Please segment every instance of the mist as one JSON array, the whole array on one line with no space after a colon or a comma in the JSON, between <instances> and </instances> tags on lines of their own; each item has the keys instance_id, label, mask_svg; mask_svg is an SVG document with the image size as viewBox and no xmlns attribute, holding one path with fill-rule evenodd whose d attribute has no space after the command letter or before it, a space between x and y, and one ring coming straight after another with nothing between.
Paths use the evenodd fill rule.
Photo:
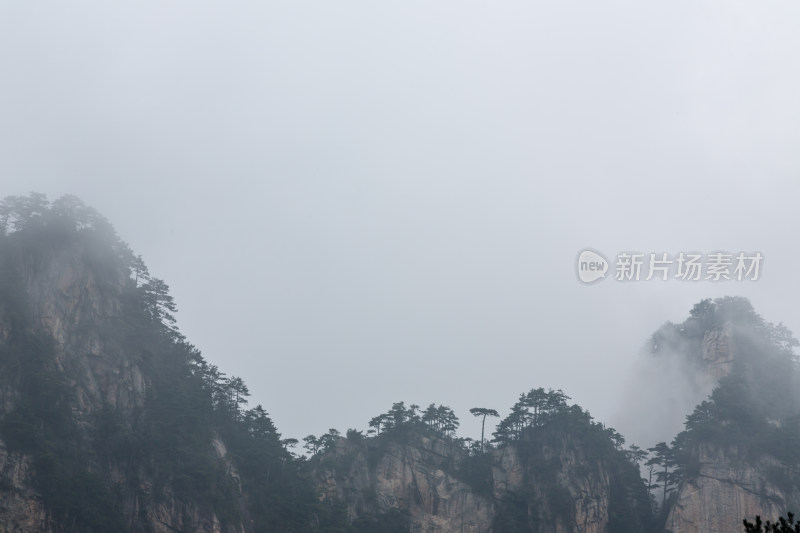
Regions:
<instances>
[{"instance_id":1,"label":"mist","mask_svg":"<svg viewBox=\"0 0 800 533\"><path fill-rule=\"evenodd\" d=\"M800 74L796 61L798 4L784 1L757 8L747 2L594 5L509 3L498 7L475 2L381 6L361 2L323 6L300 3L223 6L205 2L78 4L39 7L25 3L0 6L0 183L4 195L41 191L51 198L74 193L107 217L154 274L168 283L178 306L178 327L211 363L248 381L251 405L263 404L286 437L366 425L370 418L398 401L448 404L458 413L464 435L478 436L479 423L467 410L478 405L507 412L519 394L538 386L558 388L634 442L666 438L704 388L679 368L650 366L638 354L643 341L665 320L679 320L698 300L730 294L747 296L764 316L800 331L798 307L785 296L797 292L795 229L785 218L796 210L800 167ZM760 251L766 259L758 282L604 282L586 287L575 280L575 255L588 246L612 257L619 252ZM618 407L659 393L667 375L684 382L639 423ZM267 375L283 377L267 387Z\"/></svg>"},{"instance_id":2,"label":"mist","mask_svg":"<svg viewBox=\"0 0 800 533\"><path fill-rule=\"evenodd\" d=\"M625 427L625 436L628 442L646 449L652 447L659 442L670 443L679 432L683 430L686 416L692 413L696 405L707 399L716 385L716 380L711 376L685 353L674 351L666 351L655 355L644 348L630 371L630 381L622 393L622 400L620 410L616 415L615 419L620 426Z\"/></svg>"}]
</instances>

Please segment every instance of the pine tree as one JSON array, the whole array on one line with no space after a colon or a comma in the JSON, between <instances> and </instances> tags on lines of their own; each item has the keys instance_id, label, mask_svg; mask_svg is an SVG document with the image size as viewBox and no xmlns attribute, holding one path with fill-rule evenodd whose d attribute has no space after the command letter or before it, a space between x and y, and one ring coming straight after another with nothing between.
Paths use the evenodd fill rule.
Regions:
<instances>
[{"instance_id":1,"label":"pine tree","mask_svg":"<svg viewBox=\"0 0 800 533\"><path fill-rule=\"evenodd\" d=\"M470 413L477 417L482 417L481 438L480 449L484 452L484 445L485 441L484 436L485 421L487 416L499 417L499 413L495 409L481 408L476 407L470 409Z\"/></svg>"}]
</instances>

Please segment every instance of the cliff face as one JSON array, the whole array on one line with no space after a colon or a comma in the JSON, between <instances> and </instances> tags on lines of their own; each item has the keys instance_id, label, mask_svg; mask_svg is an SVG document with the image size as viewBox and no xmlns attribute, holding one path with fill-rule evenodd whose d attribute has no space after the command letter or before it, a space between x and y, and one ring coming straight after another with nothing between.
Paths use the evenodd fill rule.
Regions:
<instances>
[{"instance_id":1,"label":"cliff face","mask_svg":"<svg viewBox=\"0 0 800 533\"><path fill-rule=\"evenodd\" d=\"M77 398L74 414L85 422L105 405L127 411L143 406L148 381L141 369L140 359L104 337L100 329L120 317L122 292L127 280L122 272L109 272L101 282L92 268L87 268L84 251L80 249L66 248L35 269L23 271L35 328L53 338L56 369L64 373L75 387Z\"/></svg>"},{"instance_id":2,"label":"cliff face","mask_svg":"<svg viewBox=\"0 0 800 533\"><path fill-rule=\"evenodd\" d=\"M486 456L482 475L468 474L468 455L457 446L438 437L411 433L400 440L387 436L355 442L339 438L332 450L322 455L314 473L325 498L337 498L345 503L351 521L364 515L385 513L391 509L407 510L411 518L411 531L431 533L480 533L512 531L528 531L564 533L602 533L613 530L609 513L615 504L612 499L618 472L604 461L597 462L586 457L580 445L568 438L554 439L558 444L531 448L526 442L494 449ZM644 531L645 524L629 524L617 531ZM628 510L636 508L635 498L630 497L620 504Z\"/></svg>"},{"instance_id":3,"label":"cliff face","mask_svg":"<svg viewBox=\"0 0 800 533\"><path fill-rule=\"evenodd\" d=\"M665 530L672 533L725 533L742 530L742 519L753 521L756 515L771 521L797 508L797 441L796 365L793 361L791 336L785 328L764 322L745 299L724 298L705 304L714 308L712 325L700 334L700 369L718 386L708 399L687 418L686 431L676 437L688 461L666 517Z\"/></svg>"},{"instance_id":4,"label":"cliff face","mask_svg":"<svg viewBox=\"0 0 800 533\"><path fill-rule=\"evenodd\" d=\"M725 449L712 443L703 443L696 447L696 459L699 465L697 472L687 477L680 485L666 521L665 530L672 533L724 533L742 530L742 518L753 520L756 515L773 519L786 512L786 495L767 479L766 472L774 468L781 468L779 462L764 456L755 464L734 445ZM734 342L731 322L708 329L703 335L701 345L701 368L714 383L731 374L734 362Z\"/></svg>"},{"instance_id":5,"label":"cliff face","mask_svg":"<svg viewBox=\"0 0 800 533\"><path fill-rule=\"evenodd\" d=\"M727 321L724 325L712 328L705 332L702 341L702 364L703 368L709 377L716 381L730 374L733 364L734 358L732 348L732 324Z\"/></svg>"},{"instance_id":6,"label":"cliff face","mask_svg":"<svg viewBox=\"0 0 800 533\"><path fill-rule=\"evenodd\" d=\"M539 468L524 464L517 447L506 447L495 451L496 465L493 469L494 500L500 502L518 499L520 495L528 494L528 510L537 522L548 525L540 530L558 533L603 533L608 531L611 481L607 466L603 463L594 468L585 468L589 462L580 449L568 445L566 440L557 448L545 448L540 458L542 464L551 464L557 469L550 479L543 479ZM550 483L553 476L556 484Z\"/></svg>"},{"instance_id":7,"label":"cliff face","mask_svg":"<svg viewBox=\"0 0 800 533\"><path fill-rule=\"evenodd\" d=\"M327 435L326 451L307 461L291 456L262 406L245 411L239 404L244 383L207 364L170 324L173 307L165 285L151 277L118 240L104 238L100 226L92 233L54 223L0 235L0 533L81 531L186 532L320 531L460 533L642 533L652 531L652 515L646 491L619 434L594 420L560 391L537 389L523 395L495 434L500 445L484 453L467 451L453 436L458 423L443 405L422 416L398 403L374 424L385 431L376 437ZM655 337L673 353L683 353L697 379L718 382L719 386L676 441L684 476L666 517L666 530L676 533L726 533L740 530L740 519L758 514L773 519L799 503L800 431L798 389L789 331L763 322L743 301L723 298L718 305L728 313L717 316L710 301L687 323L665 327ZM749 331L728 316L749 321ZM147 283L130 279L144 273Z\"/></svg>"},{"instance_id":8,"label":"cliff face","mask_svg":"<svg viewBox=\"0 0 800 533\"><path fill-rule=\"evenodd\" d=\"M49 518L47 510L43 505L38 496L29 486L32 475L30 458L9 453L0 440L0 475L2 475L2 483L0 487L0 531L9 533L24 532L54 531L54 525Z\"/></svg>"},{"instance_id":9,"label":"cliff face","mask_svg":"<svg viewBox=\"0 0 800 533\"><path fill-rule=\"evenodd\" d=\"M110 409L119 415L121 425L131 427L135 413L143 408L151 381L141 355L126 349L115 332L121 328L121 311L125 285L130 283L124 271L104 270L98 264L105 264L101 252L85 247L54 247L43 255L22 254L7 258L5 276L13 276L20 289L14 312L28 316L24 329L48 341L46 370L63 378L70 395L69 415L75 429L75 446L91 448L100 414ZM157 482L144 471L112 461L84 465L88 471L95 472L118 492L126 528L131 531L202 531L207 532L244 531L242 524L229 524L223 529L214 513L189 501L171 496L169 488L153 495L153 487ZM0 438L0 532L45 532L61 530L36 488L33 457L20 450L12 451ZM12 412L19 402L24 379L10 376L0 383L0 419ZM0 304L0 350L6 349L21 326L11 318L9 301ZM220 460L226 461L222 443L216 447Z\"/></svg>"},{"instance_id":10,"label":"cliff face","mask_svg":"<svg viewBox=\"0 0 800 533\"><path fill-rule=\"evenodd\" d=\"M405 509L411 514L412 531L427 532L453 532L476 533L489 531L493 517L493 505L490 498L477 494L471 487L453 475L453 468L463 457L463 452L452 444L438 438L420 435L415 438L413 443L385 442L354 443L341 437L330 452L323 457L314 474L324 497L337 498L345 502L350 521L366 514L380 514L392 509Z\"/></svg>"},{"instance_id":11,"label":"cliff face","mask_svg":"<svg viewBox=\"0 0 800 533\"><path fill-rule=\"evenodd\" d=\"M773 520L787 512L787 494L768 479L767 473L783 467L779 462L764 456L755 465L751 465L739 450L733 447L726 450L710 445L700 445L699 450L700 469L698 474L682 484L677 495L677 499L668 516L665 529L672 533L723 533L741 530L743 517L753 521L756 515Z\"/></svg>"}]
</instances>

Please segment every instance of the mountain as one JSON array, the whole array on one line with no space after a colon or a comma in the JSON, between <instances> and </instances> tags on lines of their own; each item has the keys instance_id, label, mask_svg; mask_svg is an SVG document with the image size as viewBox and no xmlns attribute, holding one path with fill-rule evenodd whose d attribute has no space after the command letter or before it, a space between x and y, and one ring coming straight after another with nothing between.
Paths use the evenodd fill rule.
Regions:
<instances>
[{"instance_id":1,"label":"mountain","mask_svg":"<svg viewBox=\"0 0 800 533\"><path fill-rule=\"evenodd\" d=\"M687 417L686 428L672 442L677 482L664 512L666 532L681 533L740 530L743 517L752 520L756 515L774 519L800 507L800 377L793 348L799 344L784 325L765 322L745 298L724 297L713 301L705 300L696 305L685 322L679 325L666 324L656 336L663 345L678 345L704 369L719 380L709 399L704 401Z\"/></svg>"},{"instance_id":2,"label":"mountain","mask_svg":"<svg viewBox=\"0 0 800 533\"><path fill-rule=\"evenodd\" d=\"M442 532L551 532L566 533L639 532L649 530L652 520L650 505L636 466L622 449L619 435L597 423L581 408L564 404L563 392L536 389L521 397L520 405L529 404L528 399L538 396L542 407L555 398L562 401L539 413L538 419L519 425L501 444L482 451L477 445L470 449L446 431L436 429L436 421L420 416L400 403L394 405L379 434L371 439L352 432L347 438L337 438L327 450L311 459L315 477L325 497L344 502L350 521L380 521L387 513L398 509L407 512L409 531Z\"/></svg>"},{"instance_id":3,"label":"mountain","mask_svg":"<svg viewBox=\"0 0 800 533\"><path fill-rule=\"evenodd\" d=\"M626 444L623 435L599 422L560 390L534 388L522 394L503 418L491 408L472 409L487 425L480 441L459 437L457 415L445 405L421 407L400 402L370 420L367 433L353 429L304 438L309 457L291 451L296 440L282 438L263 406L248 407L248 385L207 362L176 327L176 309L167 285L154 276L98 213L69 195L50 203L43 195L5 198L0 209L0 532L319 532L362 533L385 532L725 533L742 530L741 520L758 514L771 519L800 507L800 405L795 340L785 327L764 322L746 299L731 297L699 302L682 324L665 323L648 341L651 359L672 358L713 384L713 392L687 416L684 431L647 451Z\"/></svg>"},{"instance_id":4,"label":"mountain","mask_svg":"<svg viewBox=\"0 0 800 533\"><path fill-rule=\"evenodd\" d=\"M174 304L165 283L150 275L141 258L135 257L104 218L72 196L49 203L42 195L7 198L0 206L0 436L0 531L123 531L146 532L191 531L228 532L267 531L318 531L341 522L320 505L313 486L301 472L303 462L288 451L263 407L245 409L247 389L241 379L227 376L205 360L174 326Z\"/></svg>"}]
</instances>

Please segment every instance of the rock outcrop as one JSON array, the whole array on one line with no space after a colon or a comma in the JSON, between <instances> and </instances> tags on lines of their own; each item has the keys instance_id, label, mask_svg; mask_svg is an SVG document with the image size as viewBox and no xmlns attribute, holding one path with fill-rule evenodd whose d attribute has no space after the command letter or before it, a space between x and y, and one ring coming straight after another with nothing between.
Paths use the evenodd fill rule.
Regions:
<instances>
[{"instance_id":1,"label":"rock outcrop","mask_svg":"<svg viewBox=\"0 0 800 533\"><path fill-rule=\"evenodd\" d=\"M769 477L769 472L780 472L784 466L767 456L762 457L754 464L750 464L745 453L734 446L724 450L716 446L705 444L699 447L699 472L684 482L679 488L677 499L668 516L665 530L671 533L724 533L742 530L742 518L753 520L757 514L772 521L787 513L787 501L791 496L784 493Z\"/></svg>"},{"instance_id":2,"label":"rock outcrop","mask_svg":"<svg viewBox=\"0 0 800 533\"><path fill-rule=\"evenodd\" d=\"M380 514L394 508L408 510L412 521L412 531L479 533L489 531L493 518L493 504L490 498L477 494L473 488L453 475L454 468L465 455L457 446L435 437L420 435L415 437L412 445L392 441L355 443L343 438L338 439L332 450L322 458L316 474L324 498L338 498L346 504L349 517L352 521L365 514Z\"/></svg>"},{"instance_id":3,"label":"rock outcrop","mask_svg":"<svg viewBox=\"0 0 800 533\"><path fill-rule=\"evenodd\" d=\"M77 431L74 438L88 448L99 414L105 409L110 409L122 416L121 423L129 426L134 412L143 408L151 381L140 355L125 348L119 335L124 286L130 283L126 272L112 269L98 273L98 269L114 262L93 254L102 253L85 246L54 246L43 256L6 258L19 284L24 302L17 302L29 318L25 328L48 340L49 369L62 377L71 391L70 414ZM129 472L129 466L113 463L104 465L103 475L121 491L121 507L128 530L153 532L198 531L213 533L246 531L242 524L229 524L223 528L213 511L172 495L168 489L157 497L152 494L155 481L142 471ZM47 532L59 530L50 510L35 489L35 470L31 456L12 450L0 438L0 532ZM19 398L19 383L0 380L0 419L14 410ZM10 341L12 327L9 318L2 313L9 307L0 304L0 348ZM86 464L89 471L99 465ZM224 453L225 447L216 447Z\"/></svg>"},{"instance_id":4,"label":"rock outcrop","mask_svg":"<svg viewBox=\"0 0 800 533\"><path fill-rule=\"evenodd\" d=\"M529 511L536 515L536 522L548 525L540 530L558 533L601 533L608 532L611 484L611 476L606 465L601 463L592 468L585 468L591 463L584 455L579 447L570 446L565 439L558 448L545 448L540 459L542 463L555 465L557 469L549 479L545 479L539 469L524 464L517 447L506 447L495 451L496 465L493 469L494 501L502 502L518 498L522 494L529 493Z\"/></svg>"},{"instance_id":5,"label":"rock outcrop","mask_svg":"<svg viewBox=\"0 0 800 533\"><path fill-rule=\"evenodd\" d=\"M668 508L664 531L674 533L725 533L743 530L742 519L754 520L756 515L773 521L797 509L798 500L797 459L797 441L796 364L791 352L792 338L786 329L764 321L744 298L727 297L704 303L703 328L696 328L693 339L701 338L699 354L700 370L718 386L705 403L687 418L686 431L678 436L684 463L682 479Z\"/></svg>"},{"instance_id":6,"label":"rock outcrop","mask_svg":"<svg viewBox=\"0 0 800 533\"><path fill-rule=\"evenodd\" d=\"M29 457L9 453L0 440L0 506L0 532L5 533L39 532L54 531L55 524L51 521L48 513L35 491L30 488L30 480L32 476L31 462Z\"/></svg>"},{"instance_id":7,"label":"rock outcrop","mask_svg":"<svg viewBox=\"0 0 800 533\"><path fill-rule=\"evenodd\" d=\"M496 447L467 449L455 436L456 423L436 424L397 403L378 436L366 438L354 431L346 439L331 431L321 452L307 461L291 456L263 408L240 410L241 380L229 379L202 358L171 325L171 301L165 284L138 284L144 267L121 242L102 231L102 224L90 232L30 217L28 230L0 234L0 533L87 531L246 533L253 531L347 531L349 520L355 531L407 530L419 533L652 533L654 521L646 490L619 434L597 422L578 406L568 406L561 391L532 390L498 427ZM682 441L694 462L681 462L684 474L664 521L670 533L727 533L740 530L741 518L777 518L797 504L800 485L792 476L800 463L796 451L800 436L796 404L783 405L797 393L789 332L762 322L747 302L736 298L702 302L683 325L667 325L654 335L653 351L681 356L698 389L711 381L729 389L693 424L702 430ZM776 437L777 446L764 446L766 434ZM731 316L751 326L745 335ZM752 388L765 381L782 389Z\"/></svg>"},{"instance_id":8,"label":"rock outcrop","mask_svg":"<svg viewBox=\"0 0 800 533\"><path fill-rule=\"evenodd\" d=\"M734 356L732 348L732 324L727 321L724 325L710 329L705 332L701 345L702 351L702 364L703 368L709 377L716 381L730 374L734 360Z\"/></svg>"},{"instance_id":9,"label":"rock outcrop","mask_svg":"<svg viewBox=\"0 0 800 533\"><path fill-rule=\"evenodd\" d=\"M609 512L616 505L626 508L633 522L650 513L648 509L638 516L636 506L643 502L632 497L612 503L612 493L620 488L618 470L605 461L587 457L580 443L569 437L551 439L555 445L535 446L522 442L492 450L486 458L485 476L467 473L464 467L469 459L466 452L448 440L417 432L413 432L398 439L390 435L354 442L340 437L333 448L318 458L314 474L325 498L335 498L345 503L351 521L363 515L378 515L393 509L407 510L411 517L411 532L438 533L484 533L520 530L561 533L606 533L612 527ZM634 523L634 531L644 531L644 522ZM636 492L636 487L632 486L620 491Z\"/></svg>"}]
</instances>

